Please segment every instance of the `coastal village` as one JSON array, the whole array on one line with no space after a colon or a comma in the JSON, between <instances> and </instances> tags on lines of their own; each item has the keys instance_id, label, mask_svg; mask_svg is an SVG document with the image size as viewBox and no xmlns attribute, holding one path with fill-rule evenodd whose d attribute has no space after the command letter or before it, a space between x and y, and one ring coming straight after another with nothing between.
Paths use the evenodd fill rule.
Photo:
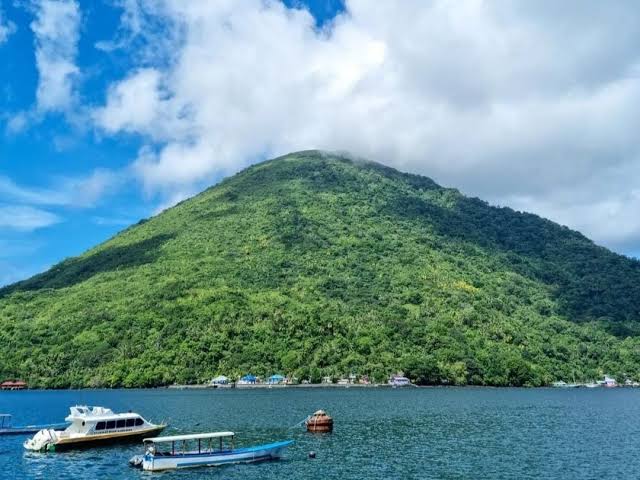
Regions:
<instances>
[{"instance_id":1,"label":"coastal village","mask_svg":"<svg viewBox=\"0 0 640 480\"><path fill-rule=\"evenodd\" d=\"M390 387L394 388L410 386L418 387L401 372L390 376L386 383L378 383L371 381L368 375L359 376L354 373L337 379L329 376L323 377L320 383L313 383L308 379L300 380L296 377L277 374L264 378L249 373L235 379L224 375L219 375L213 378L209 382L202 384L175 384L168 387L175 389L231 388L261 388L284 387ZM583 382L566 382L562 380L556 381L549 386L555 388L614 388L619 387L636 388L640 387L640 382L627 379L621 383L609 375L604 375L603 379L597 381ZM14 380L6 380L0 383L0 390L23 390L28 389L28 385L25 381L18 379Z\"/></svg>"},{"instance_id":2,"label":"coastal village","mask_svg":"<svg viewBox=\"0 0 640 480\"><path fill-rule=\"evenodd\" d=\"M266 378L259 377L249 373L244 375L237 379L230 378L224 375L218 375L205 384L187 385L172 385L168 388L188 389L189 388L261 388L284 387L381 387L387 386L392 388L408 386L416 386L406 377L401 373L391 375L386 383L373 383L367 375L358 376L354 374L337 379L327 376L323 377L320 383L313 383L307 379L300 380L295 377L276 374L270 376Z\"/></svg>"},{"instance_id":3,"label":"coastal village","mask_svg":"<svg viewBox=\"0 0 640 480\"><path fill-rule=\"evenodd\" d=\"M172 385L168 388L186 389L211 388L261 388L284 387L388 387L394 388L410 386L418 387L401 372L390 376L386 383L378 383L371 381L367 375L358 376L353 374L336 379L328 376L323 377L320 383L311 383L309 379L300 380L294 377L275 374L265 378L259 377L249 373L235 379L222 375L218 375L205 384L183 385ZM640 387L640 382L627 379L621 383L617 382L615 378L605 374L603 379L597 381L583 382L573 382L569 383L562 380L554 382L549 386L555 388L613 388L620 387L635 388Z\"/></svg>"},{"instance_id":4,"label":"coastal village","mask_svg":"<svg viewBox=\"0 0 640 480\"><path fill-rule=\"evenodd\" d=\"M606 388L625 387L633 387L635 388L640 387L640 382L634 381L630 379L626 379L621 385L614 378L606 374L602 380L583 383L578 383L574 382L568 383L564 381L556 381L551 386L555 388L595 388L602 387Z\"/></svg>"}]
</instances>

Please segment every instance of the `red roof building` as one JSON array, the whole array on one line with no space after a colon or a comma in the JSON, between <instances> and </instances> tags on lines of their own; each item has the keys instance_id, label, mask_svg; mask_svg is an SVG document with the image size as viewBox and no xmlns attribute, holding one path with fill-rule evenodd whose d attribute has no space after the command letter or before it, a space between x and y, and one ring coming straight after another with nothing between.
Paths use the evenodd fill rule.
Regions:
<instances>
[{"instance_id":1,"label":"red roof building","mask_svg":"<svg viewBox=\"0 0 640 480\"><path fill-rule=\"evenodd\" d=\"M0 389L3 390L22 390L27 388L27 383L21 380L13 380L15 381L7 380L9 381L5 381L0 384Z\"/></svg>"}]
</instances>

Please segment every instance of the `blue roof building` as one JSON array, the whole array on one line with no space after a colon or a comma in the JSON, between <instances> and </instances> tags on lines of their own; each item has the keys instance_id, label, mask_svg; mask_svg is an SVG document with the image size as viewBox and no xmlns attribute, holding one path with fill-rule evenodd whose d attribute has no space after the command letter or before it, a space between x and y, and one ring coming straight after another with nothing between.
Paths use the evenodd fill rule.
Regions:
<instances>
[{"instance_id":1,"label":"blue roof building","mask_svg":"<svg viewBox=\"0 0 640 480\"><path fill-rule=\"evenodd\" d=\"M268 382L270 384L279 384L284 382L285 381L285 377L284 376L279 374L276 374L269 377Z\"/></svg>"},{"instance_id":2,"label":"blue roof building","mask_svg":"<svg viewBox=\"0 0 640 480\"><path fill-rule=\"evenodd\" d=\"M246 374L248 375L245 375L241 378L239 383L246 384L255 384L257 379L257 377L251 374Z\"/></svg>"}]
</instances>

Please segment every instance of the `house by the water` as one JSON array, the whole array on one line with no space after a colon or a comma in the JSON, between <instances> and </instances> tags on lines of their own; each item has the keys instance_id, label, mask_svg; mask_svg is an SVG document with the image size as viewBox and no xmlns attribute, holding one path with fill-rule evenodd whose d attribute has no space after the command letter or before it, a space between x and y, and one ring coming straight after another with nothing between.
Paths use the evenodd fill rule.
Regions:
<instances>
[{"instance_id":1,"label":"house by the water","mask_svg":"<svg viewBox=\"0 0 640 480\"><path fill-rule=\"evenodd\" d=\"M27 383L21 380L8 380L3 382L0 385L0 390L22 390L27 388Z\"/></svg>"}]
</instances>

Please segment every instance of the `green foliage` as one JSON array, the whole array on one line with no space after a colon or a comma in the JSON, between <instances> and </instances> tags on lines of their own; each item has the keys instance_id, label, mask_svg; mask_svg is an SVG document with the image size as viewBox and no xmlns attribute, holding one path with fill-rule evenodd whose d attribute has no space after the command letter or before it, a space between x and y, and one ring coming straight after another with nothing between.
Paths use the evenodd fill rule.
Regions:
<instances>
[{"instance_id":1,"label":"green foliage","mask_svg":"<svg viewBox=\"0 0 640 480\"><path fill-rule=\"evenodd\" d=\"M79 257L66 260L46 272L0 290L0 377L23 377L33 386L53 387L148 386L204 381L221 372L227 375L286 373L313 380L353 373L381 380L399 369L422 384L541 385L559 378L593 380L604 373L640 379L640 263L600 248L580 234L533 215L492 207L477 199L469 199L426 178L318 152L301 152L257 165L156 216L131 227Z\"/></svg>"}]
</instances>

